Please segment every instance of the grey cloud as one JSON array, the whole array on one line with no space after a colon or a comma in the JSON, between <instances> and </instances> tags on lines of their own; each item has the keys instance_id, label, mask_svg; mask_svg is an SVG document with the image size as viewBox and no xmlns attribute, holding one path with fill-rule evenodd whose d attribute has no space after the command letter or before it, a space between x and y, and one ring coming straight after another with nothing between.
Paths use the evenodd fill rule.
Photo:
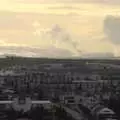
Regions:
<instances>
[{"instance_id":1,"label":"grey cloud","mask_svg":"<svg viewBox=\"0 0 120 120\"><path fill-rule=\"evenodd\" d=\"M104 31L105 33L108 37L111 42L115 44L120 44L120 17L108 16L107 16L104 21Z\"/></svg>"},{"instance_id":2,"label":"grey cloud","mask_svg":"<svg viewBox=\"0 0 120 120\"><path fill-rule=\"evenodd\" d=\"M96 53L86 53L81 56L84 58L113 58L114 56L114 54L110 52L102 53L98 52Z\"/></svg>"},{"instance_id":3,"label":"grey cloud","mask_svg":"<svg viewBox=\"0 0 120 120\"><path fill-rule=\"evenodd\" d=\"M101 3L105 4L109 4L107 5L112 4L116 5L120 4L120 0L93 0L93 2Z\"/></svg>"},{"instance_id":4,"label":"grey cloud","mask_svg":"<svg viewBox=\"0 0 120 120\"><path fill-rule=\"evenodd\" d=\"M59 57L64 57L62 58L67 57L72 57L73 55L73 53L65 49L55 48L57 47L52 46L48 48L41 49L41 48L24 47L22 47L18 46L20 47L15 46L17 47L13 46L0 46L0 52L3 54L11 54L9 55L13 54L12 55L22 56L31 57L29 56L36 57L52 57L50 58L54 57L52 58L56 57L54 58Z\"/></svg>"},{"instance_id":5,"label":"grey cloud","mask_svg":"<svg viewBox=\"0 0 120 120\"><path fill-rule=\"evenodd\" d=\"M30 47L16 46L0 46L0 56L7 55L14 55L18 56L31 57L41 57L56 58L73 58L75 57L73 53L70 51L65 49L57 48L53 46L52 46L48 48L41 49L41 48ZM82 54L82 56L80 57L85 58L113 58L114 56L114 54L110 52L103 53L99 52L97 53L86 53Z\"/></svg>"}]
</instances>

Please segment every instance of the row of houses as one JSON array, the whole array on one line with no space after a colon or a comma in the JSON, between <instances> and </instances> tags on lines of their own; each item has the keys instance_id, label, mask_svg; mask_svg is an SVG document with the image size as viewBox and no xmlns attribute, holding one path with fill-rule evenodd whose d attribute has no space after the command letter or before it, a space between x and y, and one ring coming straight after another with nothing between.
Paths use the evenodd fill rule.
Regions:
<instances>
[{"instance_id":1,"label":"row of houses","mask_svg":"<svg viewBox=\"0 0 120 120\"><path fill-rule=\"evenodd\" d=\"M64 85L67 89L68 87L68 91L73 90L79 87L81 87L85 89L88 88L94 88L98 83L100 87L104 86L106 83L107 85L114 84L118 85L118 80L111 81L113 80L109 79L103 79L106 77L101 76L97 73L90 73L86 71L86 73L83 69L83 71L79 71L63 70L45 70L41 71L26 71L18 72L8 71L0 73L0 80L1 84L5 83L6 85L11 87L15 89L27 88L32 89L33 89L39 86L44 86L49 88L50 89L54 88L55 89L60 89L64 90ZM120 77L119 75L118 77Z\"/></svg>"},{"instance_id":2,"label":"row of houses","mask_svg":"<svg viewBox=\"0 0 120 120\"><path fill-rule=\"evenodd\" d=\"M47 72L41 72L37 71L37 72L30 71L28 72L20 72L22 73L18 72L20 73L7 72L0 74L0 78L1 82L3 80L8 83L10 83L10 81L13 85L16 84L23 85L28 83L32 84L30 83L40 84L38 83L45 84L55 84L53 83L58 84L56 83L61 84L70 83L74 80L95 79L93 80L98 79L100 79L100 76L96 74L97 75L92 75L88 73L87 74L83 73L75 72L62 72L54 71L50 72L46 71ZM18 82L20 83L17 83Z\"/></svg>"}]
</instances>

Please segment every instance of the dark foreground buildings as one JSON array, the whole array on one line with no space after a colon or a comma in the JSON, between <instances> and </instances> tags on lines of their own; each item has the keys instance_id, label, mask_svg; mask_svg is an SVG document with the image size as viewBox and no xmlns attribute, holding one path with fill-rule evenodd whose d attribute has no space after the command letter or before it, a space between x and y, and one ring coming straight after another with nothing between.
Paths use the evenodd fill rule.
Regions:
<instances>
[{"instance_id":1,"label":"dark foreground buildings","mask_svg":"<svg viewBox=\"0 0 120 120\"><path fill-rule=\"evenodd\" d=\"M37 120L38 118L51 120L52 119L59 120L68 119L76 119L78 118L83 119L81 118L87 119L87 118L82 116L85 116L80 113L82 107L85 107L89 109L89 110L93 109L92 107L97 104L101 104L100 109L104 106L113 110L118 116L119 114L119 107L117 107L120 103L119 104L120 94L120 81L119 83L120 75L119 68L106 66L97 64L89 64L76 65L73 63L70 65L64 65L64 67L60 65L51 67L45 65L36 67L27 67L19 66L19 68L12 67L10 68L12 69L8 70L1 71L0 76L0 85L1 95L0 100L3 101L7 100L9 101L13 101L13 99L19 97L21 93L25 93L25 97L23 97L23 101L28 96L33 100L48 100L52 102L52 106L55 106L49 109L44 106L38 105L30 110L31 111L24 113L26 112L21 111L17 112L8 105L8 110L3 111L2 109L1 113L0 113L3 118L0 119L4 118L6 114L8 115L6 119L10 119L11 117L11 120L15 119L20 116L25 117L29 117L33 120ZM0 106L4 108L4 105L1 104ZM76 114L77 117L74 116L73 113ZM80 104L84 106L80 107ZM80 114L81 117L80 118L78 114ZM76 113L73 112L78 112Z\"/></svg>"}]
</instances>

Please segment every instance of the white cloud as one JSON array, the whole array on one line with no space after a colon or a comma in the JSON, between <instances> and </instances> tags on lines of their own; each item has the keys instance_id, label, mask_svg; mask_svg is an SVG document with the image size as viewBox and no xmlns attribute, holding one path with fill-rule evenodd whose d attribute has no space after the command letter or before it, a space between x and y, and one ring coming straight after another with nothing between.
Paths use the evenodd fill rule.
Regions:
<instances>
[{"instance_id":1,"label":"white cloud","mask_svg":"<svg viewBox=\"0 0 120 120\"><path fill-rule=\"evenodd\" d=\"M40 27L40 25L39 21L34 21L33 23L33 27L38 28L36 27Z\"/></svg>"},{"instance_id":2,"label":"white cloud","mask_svg":"<svg viewBox=\"0 0 120 120\"><path fill-rule=\"evenodd\" d=\"M52 57L50 58L54 57L52 58L59 57L63 57L67 58L65 57L71 57L75 55L70 51L66 49L57 48L54 46L50 46L45 48L35 47L30 46L23 44L7 43L3 40L0 40L0 55L5 54L9 54L21 56L30 57Z\"/></svg>"},{"instance_id":3,"label":"white cloud","mask_svg":"<svg viewBox=\"0 0 120 120\"><path fill-rule=\"evenodd\" d=\"M0 40L0 47L4 47L8 46L9 48L9 46L18 47L19 46L24 47L28 47L28 45L22 44L10 43L5 42L5 40Z\"/></svg>"},{"instance_id":4,"label":"white cloud","mask_svg":"<svg viewBox=\"0 0 120 120\"><path fill-rule=\"evenodd\" d=\"M51 41L51 44L56 46L59 47L60 47L60 44L65 44L63 43L70 45L74 50L80 54L81 51L77 48L78 46L78 42L74 40L75 38L76 37L72 38L71 34L66 31L66 30L62 28L57 24L56 24L51 27L52 28L41 30L42 29L37 29L35 33L35 35L37 35L41 37L41 39L48 41Z\"/></svg>"}]
</instances>

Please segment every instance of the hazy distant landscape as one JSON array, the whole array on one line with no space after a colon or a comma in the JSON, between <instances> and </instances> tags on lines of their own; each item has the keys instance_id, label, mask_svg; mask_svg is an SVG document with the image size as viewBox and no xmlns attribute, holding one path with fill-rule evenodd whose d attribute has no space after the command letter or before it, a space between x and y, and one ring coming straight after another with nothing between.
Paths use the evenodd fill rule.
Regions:
<instances>
[{"instance_id":1,"label":"hazy distant landscape","mask_svg":"<svg viewBox=\"0 0 120 120\"><path fill-rule=\"evenodd\" d=\"M44 64L42 63L47 64L51 64L55 63L58 64L56 63L63 64L67 64L71 63L72 65L72 62L75 66L75 64L78 65L86 64L87 62L94 63L100 63L109 64L118 65L120 64L120 60L118 59L88 59L90 58L86 59L82 58L76 59L72 58L74 59L66 59L68 58L64 59L46 58L40 58L24 57L7 56L4 58L0 58L0 66L1 68L6 67L12 66L15 65L35 65Z\"/></svg>"}]
</instances>

